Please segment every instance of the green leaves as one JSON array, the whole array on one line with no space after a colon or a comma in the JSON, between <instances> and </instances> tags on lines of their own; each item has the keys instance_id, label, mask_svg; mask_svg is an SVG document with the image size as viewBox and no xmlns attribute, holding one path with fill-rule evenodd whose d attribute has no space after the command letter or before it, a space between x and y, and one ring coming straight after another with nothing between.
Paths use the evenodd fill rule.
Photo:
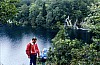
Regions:
<instances>
[{"instance_id":1,"label":"green leaves","mask_svg":"<svg viewBox=\"0 0 100 65\"><path fill-rule=\"evenodd\" d=\"M52 51L53 55L51 54L48 56L54 56L50 58L55 60L54 61L53 63L55 63L57 65L99 65L100 63L100 59L99 61L100 57L100 19L99 21L100 17L100 13L99 8L100 10L99 4L98 2L98 6L96 5L92 5L90 8L90 14L85 18L85 22L82 24L83 28L88 29L89 29L89 33L91 31L93 33L92 37L93 43L88 44L78 40L77 39L71 40L70 39L68 36L65 36L65 31L68 31L68 29L64 29L64 27L62 26L60 26L60 30L53 40L52 39L53 43L54 50ZM80 14L81 16L82 12L83 11L78 10L74 10L76 15L77 14L79 14L75 16L78 16ZM69 32L68 34L70 34Z\"/></svg>"},{"instance_id":2,"label":"green leaves","mask_svg":"<svg viewBox=\"0 0 100 65\"><path fill-rule=\"evenodd\" d=\"M100 62L98 62L99 55L97 54L100 53L95 50L89 47L91 46L87 45L86 45L84 46L80 49L72 49L72 52L71 50L73 60L70 62L73 64L77 64L75 63L79 64L83 65L83 64L87 65L90 64L88 65L92 64L96 65Z\"/></svg>"},{"instance_id":3,"label":"green leaves","mask_svg":"<svg viewBox=\"0 0 100 65\"><path fill-rule=\"evenodd\" d=\"M0 3L0 13L1 11L0 16L0 21L3 23L15 16L15 15L17 11L15 4L17 1L18 0L2 0Z\"/></svg>"},{"instance_id":4,"label":"green leaves","mask_svg":"<svg viewBox=\"0 0 100 65\"><path fill-rule=\"evenodd\" d=\"M18 8L18 12L15 18L16 21L22 23L23 25L21 26L24 26L28 24L29 23L31 23L27 21L29 21L29 6L28 6L25 4L22 5L22 6Z\"/></svg>"},{"instance_id":5,"label":"green leaves","mask_svg":"<svg viewBox=\"0 0 100 65\"><path fill-rule=\"evenodd\" d=\"M83 27L85 27L89 28L94 35L92 38L94 43L95 43L96 46L95 47L96 50L100 51L100 3L95 3L97 4L92 4L92 6L90 8L91 13L90 13L88 17L85 18L85 24L84 22Z\"/></svg>"}]
</instances>

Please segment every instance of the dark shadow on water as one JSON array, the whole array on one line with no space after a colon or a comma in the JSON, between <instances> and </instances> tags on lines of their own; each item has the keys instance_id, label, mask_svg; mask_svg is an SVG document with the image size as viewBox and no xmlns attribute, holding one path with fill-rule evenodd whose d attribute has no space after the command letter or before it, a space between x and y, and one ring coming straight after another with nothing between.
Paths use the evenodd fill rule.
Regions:
<instances>
[{"instance_id":1,"label":"dark shadow on water","mask_svg":"<svg viewBox=\"0 0 100 65\"><path fill-rule=\"evenodd\" d=\"M45 40L49 40L49 41L53 38L54 38L58 31L57 30L47 29L42 27L38 28L34 28L36 29L30 27L26 27L14 26L12 27L8 26L4 26L0 28L0 33L1 35L5 35L9 38L13 40L11 41L21 40L24 34L25 35L33 35L34 38L34 36L39 37Z\"/></svg>"},{"instance_id":2,"label":"dark shadow on water","mask_svg":"<svg viewBox=\"0 0 100 65\"><path fill-rule=\"evenodd\" d=\"M92 39L93 34L90 32L87 31L89 30L76 29L68 29L68 32L66 32L66 35L68 33L68 37L69 35L70 39L76 39L81 40L85 43L88 43L89 44L93 42Z\"/></svg>"}]
</instances>

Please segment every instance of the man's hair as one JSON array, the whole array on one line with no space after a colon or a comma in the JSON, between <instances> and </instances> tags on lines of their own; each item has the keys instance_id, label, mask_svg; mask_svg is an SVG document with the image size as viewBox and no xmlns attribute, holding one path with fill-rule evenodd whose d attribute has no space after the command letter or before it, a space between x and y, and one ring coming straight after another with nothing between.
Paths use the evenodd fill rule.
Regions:
<instances>
[{"instance_id":1,"label":"man's hair","mask_svg":"<svg viewBox=\"0 0 100 65\"><path fill-rule=\"evenodd\" d=\"M35 37L33 37L32 40L37 40L37 38Z\"/></svg>"}]
</instances>

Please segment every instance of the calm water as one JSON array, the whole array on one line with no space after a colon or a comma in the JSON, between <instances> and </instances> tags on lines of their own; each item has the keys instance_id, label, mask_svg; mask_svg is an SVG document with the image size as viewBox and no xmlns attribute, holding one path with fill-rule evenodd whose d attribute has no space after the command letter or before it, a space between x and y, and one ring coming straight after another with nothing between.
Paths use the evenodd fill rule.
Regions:
<instances>
[{"instance_id":1,"label":"calm water","mask_svg":"<svg viewBox=\"0 0 100 65\"><path fill-rule=\"evenodd\" d=\"M37 43L39 47L40 51L44 48L48 48L51 47L51 41L50 43L51 38L53 38L55 34L54 33L56 32L51 32L50 30L42 29L44 28L37 29L33 30L35 29L27 28L15 27L9 28L11 27L0 27L0 63L2 63L4 65L29 65L29 59L27 57L26 52L25 54L26 45L30 42L32 37L36 36L38 40L37 39Z\"/></svg>"}]
</instances>

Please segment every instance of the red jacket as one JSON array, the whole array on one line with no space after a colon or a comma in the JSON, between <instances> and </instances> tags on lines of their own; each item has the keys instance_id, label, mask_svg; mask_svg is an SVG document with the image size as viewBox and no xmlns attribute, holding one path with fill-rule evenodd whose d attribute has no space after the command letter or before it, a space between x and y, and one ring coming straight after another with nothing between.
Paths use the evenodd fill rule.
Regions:
<instances>
[{"instance_id":1,"label":"red jacket","mask_svg":"<svg viewBox=\"0 0 100 65\"><path fill-rule=\"evenodd\" d=\"M31 53L32 54L37 54L37 52L39 56L39 52L38 45L37 44L33 44L29 43L26 48L26 53L29 57Z\"/></svg>"}]
</instances>

